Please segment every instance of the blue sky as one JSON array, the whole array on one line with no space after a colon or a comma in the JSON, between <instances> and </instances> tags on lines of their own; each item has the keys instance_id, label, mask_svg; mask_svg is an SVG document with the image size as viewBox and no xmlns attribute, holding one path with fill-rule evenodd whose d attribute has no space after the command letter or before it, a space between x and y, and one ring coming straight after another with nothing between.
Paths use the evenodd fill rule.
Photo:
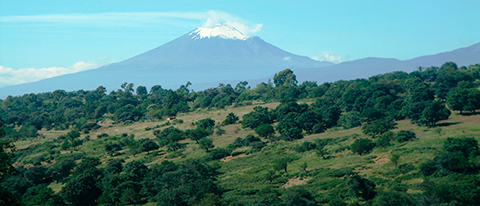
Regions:
<instances>
[{"instance_id":1,"label":"blue sky","mask_svg":"<svg viewBox=\"0 0 480 206\"><path fill-rule=\"evenodd\" d=\"M283 1L279 0L245 1L178 1L76 0L0 0L0 86L24 83L63 74L95 68L109 63L121 61L164 44L203 25L230 21L242 24L251 29L250 35L255 35L276 46L289 52L321 60L328 60L336 62L347 61L368 57L380 57L406 59L453 50L480 42L480 1L475 0L455 1L438 0L366 1Z\"/></svg>"}]
</instances>

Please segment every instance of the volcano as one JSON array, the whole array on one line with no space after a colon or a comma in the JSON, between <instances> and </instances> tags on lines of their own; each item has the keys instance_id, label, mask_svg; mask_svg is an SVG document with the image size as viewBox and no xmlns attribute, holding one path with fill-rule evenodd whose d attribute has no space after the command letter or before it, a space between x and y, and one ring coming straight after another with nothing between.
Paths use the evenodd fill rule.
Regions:
<instances>
[{"instance_id":1,"label":"volcano","mask_svg":"<svg viewBox=\"0 0 480 206\"><path fill-rule=\"evenodd\" d=\"M198 28L184 35L161 46L126 60L108 65L95 69L46 79L31 83L0 88L0 98L10 95L21 95L27 93L47 92L62 89L67 91L78 90L93 90L99 86L103 86L110 90L118 89L123 82L133 83L137 86L142 85L148 88L154 85L160 85L165 88L175 88L190 81L194 89L204 89L208 87L217 86L219 82L234 82L267 77L287 68L296 69L317 68L332 65L334 63L317 61L307 57L292 54L264 41L258 36L247 36L235 28L227 24L218 24L213 27L205 28Z\"/></svg>"}]
</instances>

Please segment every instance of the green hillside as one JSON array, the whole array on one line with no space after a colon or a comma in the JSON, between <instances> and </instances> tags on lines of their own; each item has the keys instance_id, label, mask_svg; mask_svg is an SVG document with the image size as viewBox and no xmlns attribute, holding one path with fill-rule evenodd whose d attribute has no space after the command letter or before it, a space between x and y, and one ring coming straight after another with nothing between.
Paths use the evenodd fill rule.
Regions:
<instances>
[{"instance_id":1,"label":"green hillside","mask_svg":"<svg viewBox=\"0 0 480 206\"><path fill-rule=\"evenodd\" d=\"M294 73L287 69L275 75L272 83L262 83L252 89L243 81L234 88L228 85L197 92L189 90L187 84L176 90L165 90L158 86L148 91L140 85L134 93L133 84L123 84L122 89L106 94L106 90L65 92L60 90L49 93L10 97L0 101L1 127L1 204L52 205L238 205L476 205L480 199L479 179L480 155L478 144L480 137L480 115L476 112L480 107L480 65L459 68L450 61L441 67L423 68L411 73L397 72L380 75L369 78L318 85L313 81L297 85Z\"/></svg>"}]
</instances>

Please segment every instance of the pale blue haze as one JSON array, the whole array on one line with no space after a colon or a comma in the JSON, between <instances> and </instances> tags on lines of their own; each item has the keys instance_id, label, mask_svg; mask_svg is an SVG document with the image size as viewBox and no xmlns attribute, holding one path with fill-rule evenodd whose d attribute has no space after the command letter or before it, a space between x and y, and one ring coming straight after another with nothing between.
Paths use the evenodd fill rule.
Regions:
<instances>
[{"instance_id":1,"label":"pale blue haze","mask_svg":"<svg viewBox=\"0 0 480 206\"><path fill-rule=\"evenodd\" d=\"M223 20L237 21L252 28L257 25L262 24L260 31L250 34L258 36L267 42L291 53L324 60L327 54L332 61L348 61L368 57L381 57L405 60L424 55L440 53L471 45L480 42L480 1L331 1L167 1L102 1L72 0L46 1L0 0L0 67L16 70L24 68L44 68L57 67L72 69L77 62L82 62L92 67L121 61L164 44L205 24L212 12L226 16ZM158 17L146 19L148 12Z\"/></svg>"}]
</instances>

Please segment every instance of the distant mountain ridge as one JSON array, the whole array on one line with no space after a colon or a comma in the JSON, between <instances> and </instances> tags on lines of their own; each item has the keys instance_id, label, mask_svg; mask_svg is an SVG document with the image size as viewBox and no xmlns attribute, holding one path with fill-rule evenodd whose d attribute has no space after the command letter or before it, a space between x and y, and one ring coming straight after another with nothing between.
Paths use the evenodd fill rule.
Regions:
<instances>
[{"instance_id":1,"label":"distant mountain ridge","mask_svg":"<svg viewBox=\"0 0 480 206\"><path fill-rule=\"evenodd\" d=\"M218 86L207 84L211 82L231 82L262 78L287 68L298 69L319 67L333 65L333 63L317 61L307 57L293 54L285 51L264 41L257 36L247 37L237 30L223 23L212 28L199 28L161 46L126 60L108 65L95 69L46 79L36 82L0 88L0 98L4 98L8 95L21 95L25 93L33 93L53 91L59 89L68 90L92 90L101 85L110 90L118 89L123 82L133 83L137 86L142 85L148 88L154 85L160 85L165 88L176 88L190 80L196 90L205 88L195 88L196 85Z\"/></svg>"},{"instance_id":2,"label":"distant mountain ridge","mask_svg":"<svg viewBox=\"0 0 480 206\"><path fill-rule=\"evenodd\" d=\"M454 62L459 66L467 66L480 63L480 42L471 46L458 49L452 51L439 53L434 55L428 55L402 61L394 58L366 58L352 61L344 62L335 65L318 68L303 69L295 70L295 73L299 82L306 81L317 81L318 83L331 82L338 80L350 80L360 78L367 78L376 75L396 71L412 72L421 67L441 66L444 63L449 61Z\"/></svg>"},{"instance_id":3,"label":"distant mountain ridge","mask_svg":"<svg viewBox=\"0 0 480 206\"><path fill-rule=\"evenodd\" d=\"M15 96L30 93L51 92L58 89L69 91L78 90L93 90L99 86L103 86L110 90L119 89L121 84L125 82L133 83L137 86L141 85L149 88L154 85L160 85L164 88L175 89L189 81L193 83L191 87L197 91L216 86L220 83L229 83L233 85L240 81L248 81L250 86L254 87L258 83L266 81L276 73L287 68L293 69L299 82L307 81L316 81L320 84L324 82L333 82L339 80L349 80L359 78L367 78L371 76L394 71L412 72L419 67L439 66L448 61L452 61L462 66L480 63L480 43L471 46L433 55L428 55L402 61L394 58L377 58L373 57L334 64L330 62L316 61L308 57L292 54L264 41L258 36L247 36L228 24L218 24L210 28L198 28L182 36L154 49L120 62L108 65L92 70L45 79L36 82L0 88L0 98L4 99L9 95Z\"/></svg>"}]
</instances>

